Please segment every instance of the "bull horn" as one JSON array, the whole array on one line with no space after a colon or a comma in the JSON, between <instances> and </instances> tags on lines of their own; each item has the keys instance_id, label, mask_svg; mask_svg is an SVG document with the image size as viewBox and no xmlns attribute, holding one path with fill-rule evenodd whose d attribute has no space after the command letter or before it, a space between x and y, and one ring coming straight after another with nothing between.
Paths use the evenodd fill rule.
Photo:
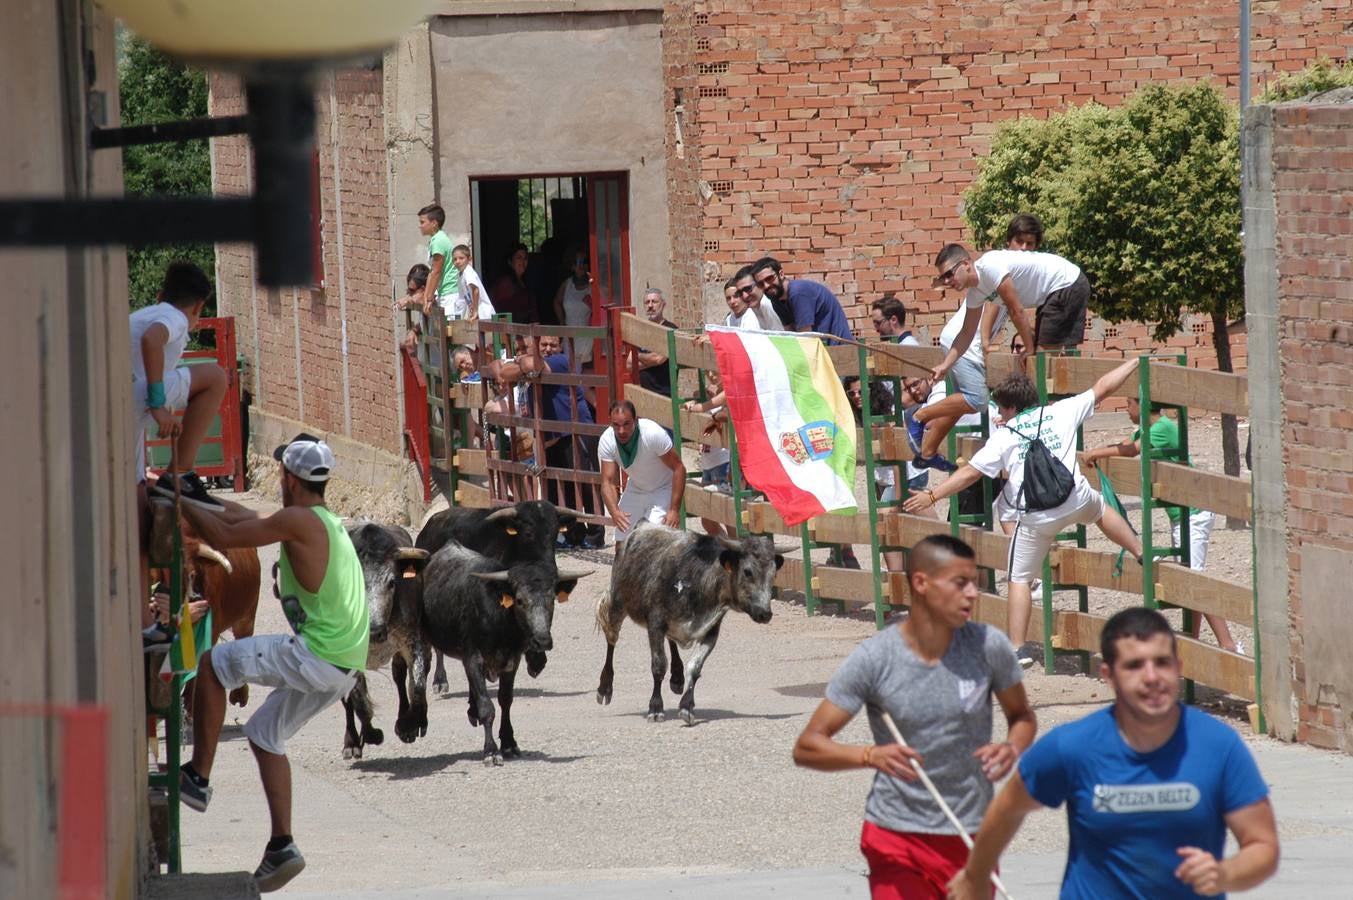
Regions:
<instances>
[{"instance_id":1,"label":"bull horn","mask_svg":"<svg viewBox=\"0 0 1353 900\"><path fill-rule=\"evenodd\" d=\"M196 555L200 558L209 560L217 563L229 574L233 573L233 567L229 560L220 552L211 546L204 544L199 544Z\"/></svg>"},{"instance_id":2,"label":"bull horn","mask_svg":"<svg viewBox=\"0 0 1353 900\"><path fill-rule=\"evenodd\" d=\"M418 548L410 548L406 547L398 550L396 554L396 559L400 561L420 561L427 560L430 555L426 549Z\"/></svg>"},{"instance_id":3,"label":"bull horn","mask_svg":"<svg viewBox=\"0 0 1353 900\"><path fill-rule=\"evenodd\" d=\"M773 545L773 553L784 556L783 555L801 550L803 546L799 545L791 545L779 546Z\"/></svg>"},{"instance_id":4,"label":"bull horn","mask_svg":"<svg viewBox=\"0 0 1353 900\"><path fill-rule=\"evenodd\" d=\"M557 574L557 581L575 581L594 573L595 569L578 569L576 570L559 570Z\"/></svg>"},{"instance_id":5,"label":"bull horn","mask_svg":"<svg viewBox=\"0 0 1353 900\"><path fill-rule=\"evenodd\" d=\"M476 572L470 573L475 577L490 583L500 583L505 584L509 582L509 574L507 570L500 570L489 572Z\"/></svg>"},{"instance_id":6,"label":"bull horn","mask_svg":"<svg viewBox=\"0 0 1353 900\"><path fill-rule=\"evenodd\" d=\"M743 549L741 540L732 539L721 535L716 538L726 549L735 552L742 552Z\"/></svg>"},{"instance_id":7,"label":"bull horn","mask_svg":"<svg viewBox=\"0 0 1353 900\"><path fill-rule=\"evenodd\" d=\"M517 511L515 507L507 506L499 509L491 513L486 517L485 522L505 522L515 520L517 516Z\"/></svg>"}]
</instances>

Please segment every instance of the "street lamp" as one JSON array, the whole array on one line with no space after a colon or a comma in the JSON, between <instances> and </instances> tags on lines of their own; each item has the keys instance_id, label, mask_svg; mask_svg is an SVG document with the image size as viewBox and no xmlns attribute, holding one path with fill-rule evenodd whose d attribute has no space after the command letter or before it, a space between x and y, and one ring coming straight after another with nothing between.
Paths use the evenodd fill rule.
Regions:
<instances>
[{"instance_id":1,"label":"street lamp","mask_svg":"<svg viewBox=\"0 0 1353 900\"><path fill-rule=\"evenodd\" d=\"M89 136L92 149L158 141L177 141L247 132L255 153L255 194L244 198L176 197L172 198L0 199L0 245L41 246L108 243L251 242L257 246L258 281L268 287L311 284L314 233L310 223L315 111L312 79L317 70L377 53L430 13L437 0L102 0L99 5L157 48L196 66L238 72L246 85L247 114L242 117L194 120L133 128L97 129Z\"/></svg>"}]
</instances>

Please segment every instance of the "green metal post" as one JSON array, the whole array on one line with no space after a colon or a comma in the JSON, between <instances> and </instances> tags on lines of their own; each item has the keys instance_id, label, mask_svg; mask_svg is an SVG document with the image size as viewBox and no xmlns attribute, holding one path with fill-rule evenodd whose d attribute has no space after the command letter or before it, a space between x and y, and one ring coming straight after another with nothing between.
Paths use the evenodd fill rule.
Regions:
<instances>
[{"instance_id":1,"label":"green metal post","mask_svg":"<svg viewBox=\"0 0 1353 900\"><path fill-rule=\"evenodd\" d=\"M805 604L807 615L815 615L819 604L812 584L813 580L811 554L812 542L806 522L800 525L800 534L803 557L804 583Z\"/></svg>"},{"instance_id":2,"label":"green metal post","mask_svg":"<svg viewBox=\"0 0 1353 900\"><path fill-rule=\"evenodd\" d=\"M1042 576L1042 595L1041 599L1044 665L1046 674L1053 674L1055 670L1055 653L1052 644L1054 617L1053 595L1055 587L1053 579L1049 555L1044 558ZM1035 377L1040 406L1046 405L1048 401L1047 376L1047 355L1041 351L1036 353L1035 364L1036 368Z\"/></svg>"},{"instance_id":3,"label":"green metal post","mask_svg":"<svg viewBox=\"0 0 1353 900\"><path fill-rule=\"evenodd\" d=\"M681 401L678 389L679 379L679 366L676 359L676 329L667 329L667 365L669 369L669 392L671 400L673 445L679 458L682 450L681 411ZM679 511L678 528L684 529L686 525L686 509L683 495L683 499Z\"/></svg>"},{"instance_id":4,"label":"green metal post","mask_svg":"<svg viewBox=\"0 0 1353 900\"><path fill-rule=\"evenodd\" d=\"M1150 388L1150 357L1142 356L1138 364L1138 393L1141 451L1139 455L1141 479L1142 518L1141 537L1142 543L1143 601L1146 608L1159 609L1159 604L1155 595L1155 552L1152 526L1153 522L1154 499L1152 495L1152 462L1158 456L1152 449L1149 437L1150 412L1152 408Z\"/></svg>"},{"instance_id":5,"label":"green metal post","mask_svg":"<svg viewBox=\"0 0 1353 900\"><path fill-rule=\"evenodd\" d=\"M864 458L866 473L866 485L865 489L870 529L870 547L873 578L874 604L876 627L881 630L886 619L886 605L882 587L877 494L874 481L873 430L873 420L870 407L870 381L867 352L864 347L858 347L858 358L862 402L861 407Z\"/></svg>"}]
</instances>

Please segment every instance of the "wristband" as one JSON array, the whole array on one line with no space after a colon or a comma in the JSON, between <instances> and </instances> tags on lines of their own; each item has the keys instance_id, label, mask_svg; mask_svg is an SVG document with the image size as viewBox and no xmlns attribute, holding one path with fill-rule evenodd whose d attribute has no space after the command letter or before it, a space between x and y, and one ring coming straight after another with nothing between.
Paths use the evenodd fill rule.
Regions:
<instances>
[{"instance_id":1,"label":"wristband","mask_svg":"<svg viewBox=\"0 0 1353 900\"><path fill-rule=\"evenodd\" d=\"M146 395L146 404L148 409L155 409L164 407L166 402L165 389L162 381L152 382L147 384Z\"/></svg>"},{"instance_id":2,"label":"wristband","mask_svg":"<svg viewBox=\"0 0 1353 900\"><path fill-rule=\"evenodd\" d=\"M936 505L938 501L933 490L931 489L926 489L926 493L929 495L931 502L932 506Z\"/></svg>"},{"instance_id":3,"label":"wristband","mask_svg":"<svg viewBox=\"0 0 1353 900\"><path fill-rule=\"evenodd\" d=\"M862 766L867 768L870 767L870 758L874 747L872 745L864 747L862 761Z\"/></svg>"}]
</instances>

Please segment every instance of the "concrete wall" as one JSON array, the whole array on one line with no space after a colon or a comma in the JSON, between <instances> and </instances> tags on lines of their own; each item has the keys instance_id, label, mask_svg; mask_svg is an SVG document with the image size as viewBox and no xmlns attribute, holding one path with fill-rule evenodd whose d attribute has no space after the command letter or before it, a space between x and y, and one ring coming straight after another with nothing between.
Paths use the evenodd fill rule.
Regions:
<instances>
[{"instance_id":1,"label":"concrete wall","mask_svg":"<svg viewBox=\"0 0 1353 900\"><path fill-rule=\"evenodd\" d=\"M104 706L110 716L104 770L106 845L83 848L85 859L103 862L110 897L134 898L147 866L148 826L144 715L136 573L126 257L120 248L0 250L0 275L10 300L0 343L5 375L0 381L0 407L6 415L5 476L0 482L0 568L7 582L0 594L0 701L8 704ZM0 101L10 133L0 144L0 194L80 197L121 193L121 159L117 150L88 154L87 129L119 120L113 23L86 3L70 2L15 5L0 39ZM55 721L17 713L0 709L0 896L42 899L55 893L59 791L68 781L59 767L63 733Z\"/></svg>"},{"instance_id":2,"label":"concrete wall","mask_svg":"<svg viewBox=\"0 0 1353 900\"><path fill-rule=\"evenodd\" d=\"M999 122L1020 115L1040 115L1092 100L1113 104L1148 82L1217 79L1234 98L1238 89L1238 5L1226 0L1179 5L1161 0L1092 0L1082 3L920 4L907 0L856 3L767 0L696 0L691 4L696 50L687 65L695 71L699 129L686 144L700 153L702 178L717 190L706 208L702 248L709 280L720 279L762 252L778 255L790 272L825 280L862 322L869 302L890 290L920 311L923 326L941 325L954 306L930 286L933 254L943 243L964 238L960 199ZM1353 51L1353 34L1327 0L1254 4L1253 74L1258 85L1273 72L1298 69L1321 54L1341 59ZM1092 319L1085 350L1135 350L1152 345L1145 325L1105 323ZM1215 365L1208 321L1196 317L1168 347L1188 350L1199 365ZM1236 368L1244 367L1243 339L1236 339Z\"/></svg>"},{"instance_id":3,"label":"concrete wall","mask_svg":"<svg viewBox=\"0 0 1353 900\"><path fill-rule=\"evenodd\" d=\"M1347 653L1353 631L1347 612L1348 585L1353 579L1353 323L1353 267L1348 254L1353 226L1353 90L1343 90L1306 103L1284 104L1260 110L1253 125L1257 154L1246 172L1254 172L1257 197L1247 225L1247 247L1259 267L1268 252L1273 264L1247 295L1247 304L1260 315L1252 340L1265 339L1269 357L1276 345L1279 370L1264 367L1264 379L1251 378L1256 413L1255 429L1256 537L1267 692L1271 679L1278 695L1265 703L1278 734L1353 753L1353 658ZM1269 665L1283 666L1269 677ZM1287 583L1272 583L1283 572ZM1276 627L1286 621L1285 636Z\"/></svg>"},{"instance_id":4,"label":"concrete wall","mask_svg":"<svg viewBox=\"0 0 1353 900\"><path fill-rule=\"evenodd\" d=\"M629 177L630 290L633 302L648 283L671 291L667 180L661 12L642 10L629 12L555 13L535 15L443 15L430 23L435 87L438 178L438 199L448 214L446 230L454 241L468 239L471 229L470 179L482 176L627 172ZM397 235L402 267L425 259L425 241L419 244L415 236Z\"/></svg>"}]
</instances>

